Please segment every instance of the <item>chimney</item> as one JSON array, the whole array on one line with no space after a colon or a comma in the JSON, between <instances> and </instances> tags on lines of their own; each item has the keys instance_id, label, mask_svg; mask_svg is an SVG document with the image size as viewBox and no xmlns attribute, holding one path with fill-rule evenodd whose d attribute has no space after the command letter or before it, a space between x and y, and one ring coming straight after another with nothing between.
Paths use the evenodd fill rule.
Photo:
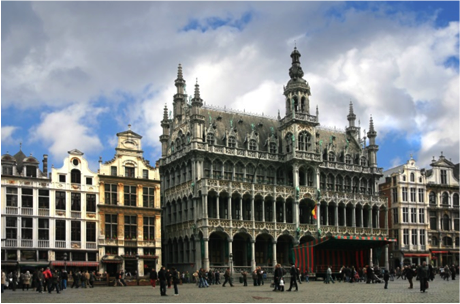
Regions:
<instances>
[{"instance_id":1,"label":"chimney","mask_svg":"<svg viewBox=\"0 0 460 304\"><path fill-rule=\"evenodd\" d=\"M43 172L44 176L47 176L48 170L48 156L49 155L45 154L43 156Z\"/></svg>"}]
</instances>

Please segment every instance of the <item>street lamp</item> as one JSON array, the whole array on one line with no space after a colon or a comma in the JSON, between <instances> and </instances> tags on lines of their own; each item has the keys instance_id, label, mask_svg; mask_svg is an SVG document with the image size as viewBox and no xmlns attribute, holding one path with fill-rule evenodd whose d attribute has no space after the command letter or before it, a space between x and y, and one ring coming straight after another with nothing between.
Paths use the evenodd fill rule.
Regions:
<instances>
[{"instance_id":1,"label":"street lamp","mask_svg":"<svg viewBox=\"0 0 460 304\"><path fill-rule=\"evenodd\" d=\"M66 263L67 259L67 255L66 251L63 255L65 269L66 272Z\"/></svg>"}]
</instances>

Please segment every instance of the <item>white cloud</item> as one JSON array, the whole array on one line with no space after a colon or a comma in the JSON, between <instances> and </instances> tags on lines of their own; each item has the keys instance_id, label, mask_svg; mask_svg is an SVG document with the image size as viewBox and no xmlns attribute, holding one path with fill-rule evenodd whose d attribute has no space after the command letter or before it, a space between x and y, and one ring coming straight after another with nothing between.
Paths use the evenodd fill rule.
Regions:
<instances>
[{"instance_id":1,"label":"white cloud","mask_svg":"<svg viewBox=\"0 0 460 304\"><path fill-rule=\"evenodd\" d=\"M93 153L102 149L102 145L98 136L91 127L93 126L99 114L106 110L99 108L89 108L83 105L73 105L59 111L48 113L42 115L42 122L38 125L30 129L30 142L35 143L40 142L49 145L49 150L53 158L58 159L62 159L67 156L67 152L73 149L77 149L85 153Z\"/></svg>"},{"instance_id":2,"label":"white cloud","mask_svg":"<svg viewBox=\"0 0 460 304\"><path fill-rule=\"evenodd\" d=\"M283 117L285 109L282 88L287 82L294 39L301 54L302 66L311 88L310 110L313 114L318 105L321 125L342 128L347 124L348 105L351 100L362 128L367 130L371 114L377 129L379 145L392 143L385 137L391 132L398 131L410 138L422 135L419 163L422 167L443 146L445 155L459 161L458 115L459 111L458 72L442 65L450 56L458 57L458 21L444 27L434 27L435 13L425 21L418 20L415 13L402 11L389 16L385 14L388 4L374 3L372 11L352 9L345 10L346 4L338 2L185 2L69 2L28 2L17 4L8 3L1 8L14 12L2 25L2 107L39 107L43 104L70 108L45 115L39 130L33 132L35 140L45 140L56 153L66 152L78 143L78 149L96 149L100 144L96 131L84 124L88 112L70 105L77 101L90 104L99 96L103 96L106 104L117 104L124 99L121 93L126 93L133 98L115 113L120 125L133 124L133 130L144 136L143 146L154 150L148 157L152 159L158 155L164 103L171 110L178 63L182 64L189 95L193 94L196 77L200 85L201 96L206 103L276 116L279 108ZM208 24L215 18L240 20L245 13L250 13L250 21L239 29L232 26L209 27L207 31L182 29L194 19L201 25ZM69 123L54 130L62 117ZM64 136L64 130L72 131L72 136ZM51 130L58 134L59 139L54 140ZM339 12L341 16L332 16L331 11ZM75 119L70 109L79 113Z\"/></svg>"},{"instance_id":3,"label":"white cloud","mask_svg":"<svg viewBox=\"0 0 460 304\"><path fill-rule=\"evenodd\" d=\"M1 129L1 138L2 144L16 144L18 140L17 139L13 137L13 133L19 128L16 126L2 126Z\"/></svg>"}]
</instances>

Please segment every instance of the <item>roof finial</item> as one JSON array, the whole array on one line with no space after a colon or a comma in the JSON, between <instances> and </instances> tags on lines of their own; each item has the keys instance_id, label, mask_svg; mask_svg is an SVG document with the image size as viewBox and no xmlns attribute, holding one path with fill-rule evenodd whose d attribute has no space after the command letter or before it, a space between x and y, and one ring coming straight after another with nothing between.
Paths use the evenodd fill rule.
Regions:
<instances>
[{"instance_id":1,"label":"roof finial","mask_svg":"<svg viewBox=\"0 0 460 304\"><path fill-rule=\"evenodd\" d=\"M128 130L131 130L131 124L128 124Z\"/></svg>"},{"instance_id":2,"label":"roof finial","mask_svg":"<svg viewBox=\"0 0 460 304\"><path fill-rule=\"evenodd\" d=\"M22 149L22 142L20 142L20 152Z\"/></svg>"}]
</instances>

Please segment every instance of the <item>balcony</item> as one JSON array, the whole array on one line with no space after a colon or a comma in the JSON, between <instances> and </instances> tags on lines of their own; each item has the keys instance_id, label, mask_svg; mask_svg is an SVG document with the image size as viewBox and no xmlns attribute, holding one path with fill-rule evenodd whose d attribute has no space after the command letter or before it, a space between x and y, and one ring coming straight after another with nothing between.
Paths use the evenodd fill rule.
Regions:
<instances>
[{"instance_id":1,"label":"balcony","mask_svg":"<svg viewBox=\"0 0 460 304\"><path fill-rule=\"evenodd\" d=\"M66 241L57 241L56 239L55 243L55 247L58 248L66 248Z\"/></svg>"},{"instance_id":2,"label":"balcony","mask_svg":"<svg viewBox=\"0 0 460 304\"><path fill-rule=\"evenodd\" d=\"M45 209L39 208L38 211L38 215L41 216L49 216L50 212L49 214L49 209Z\"/></svg>"},{"instance_id":3,"label":"balcony","mask_svg":"<svg viewBox=\"0 0 460 304\"><path fill-rule=\"evenodd\" d=\"M81 218L81 212L79 211L71 211L71 218L77 218L77 219Z\"/></svg>"},{"instance_id":4,"label":"balcony","mask_svg":"<svg viewBox=\"0 0 460 304\"><path fill-rule=\"evenodd\" d=\"M6 214L8 214L17 215L18 213L18 208L16 207L6 207Z\"/></svg>"},{"instance_id":5,"label":"balcony","mask_svg":"<svg viewBox=\"0 0 460 304\"><path fill-rule=\"evenodd\" d=\"M89 249L96 249L97 247L97 246L96 242L86 242L86 248Z\"/></svg>"},{"instance_id":6,"label":"balcony","mask_svg":"<svg viewBox=\"0 0 460 304\"><path fill-rule=\"evenodd\" d=\"M38 247L41 248L46 248L50 247L49 245L49 241L47 240L39 240L38 243Z\"/></svg>"},{"instance_id":7,"label":"balcony","mask_svg":"<svg viewBox=\"0 0 460 304\"><path fill-rule=\"evenodd\" d=\"M7 239L5 242L5 247L17 247L17 240L15 239Z\"/></svg>"},{"instance_id":8,"label":"balcony","mask_svg":"<svg viewBox=\"0 0 460 304\"><path fill-rule=\"evenodd\" d=\"M21 247L33 247L33 240L27 239L22 239L21 242Z\"/></svg>"},{"instance_id":9,"label":"balcony","mask_svg":"<svg viewBox=\"0 0 460 304\"><path fill-rule=\"evenodd\" d=\"M23 207L21 210L21 214L24 215L33 215L33 208L31 208Z\"/></svg>"}]
</instances>

